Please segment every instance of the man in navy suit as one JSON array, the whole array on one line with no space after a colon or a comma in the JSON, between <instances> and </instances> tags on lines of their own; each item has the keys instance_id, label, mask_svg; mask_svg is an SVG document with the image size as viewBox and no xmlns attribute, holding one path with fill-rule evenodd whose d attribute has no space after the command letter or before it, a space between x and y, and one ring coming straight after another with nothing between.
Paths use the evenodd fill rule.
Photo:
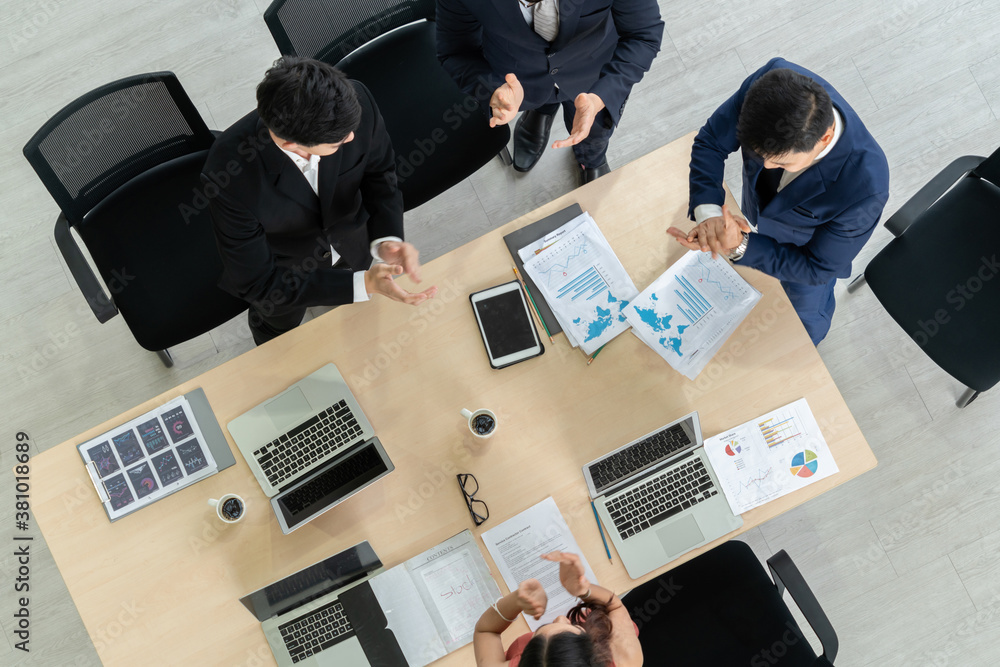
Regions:
<instances>
[{"instance_id":1,"label":"man in navy suit","mask_svg":"<svg viewBox=\"0 0 1000 667\"><path fill-rule=\"evenodd\" d=\"M874 230L888 197L889 175L885 155L853 109L828 82L799 66L776 57L744 81L739 90L716 110L694 140L691 160L689 214L698 224L689 234L671 226L668 232L687 248L720 254L742 266L748 266L778 278L815 345L828 333L835 307L834 288L837 279L851 276L851 264ZM741 148L743 159L742 211L747 219L732 214L724 205L723 174L726 157Z\"/></svg>"},{"instance_id":2,"label":"man in navy suit","mask_svg":"<svg viewBox=\"0 0 1000 667\"><path fill-rule=\"evenodd\" d=\"M659 50L664 26L656 0L437 0L437 50L441 63L462 89L489 107L491 127L512 121L520 109L525 111L514 130L514 169L527 172L536 164L548 141L553 117L561 105L569 137L553 144L554 149L572 145L584 184L610 171L606 158L607 143L623 112L631 87L641 79Z\"/></svg>"}]
</instances>

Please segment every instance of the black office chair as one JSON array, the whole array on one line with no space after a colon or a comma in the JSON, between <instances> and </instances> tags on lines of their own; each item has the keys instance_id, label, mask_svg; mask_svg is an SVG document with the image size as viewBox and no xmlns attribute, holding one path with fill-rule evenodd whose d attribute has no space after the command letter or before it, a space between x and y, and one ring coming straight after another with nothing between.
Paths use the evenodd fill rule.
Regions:
<instances>
[{"instance_id":1,"label":"black office chair","mask_svg":"<svg viewBox=\"0 0 1000 667\"><path fill-rule=\"evenodd\" d=\"M967 387L956 402L960 409L1000 381L1000 348L997 344L1000 325L1000 265L996 262L1000 248L1000 148L989 157L967 156L957 159L926 184L884 223L894 237L847 288L851 293L867 282L888 313L936 364Z\"/></svg>"},{"instance_id":2,"label":"black office chair","mask_svg":"<svg viewBox=\"0 0 1000 667\"><path fill-rule=\"evenodd\" d=\"M363 3L340 0L275 0L263 15L281 54L312 57L332 64L366 85L372 93L382 114L395 151L399 184L405 211L417 207L461 181L498 155L507 164L511 164L507 147L511 131L505 126L491 128L476 99L463 93L439 63L436 52L435 0L367 0Z\"/></svg>"},{"instance_id":3,"label":"black office chair","mask_svg":"<svg viewBox=\"0 0 1000 667\"><path fill-rule=\"evenodd\" d=\"M692 667L773 664L789 667L827 667L832 666L839 646L836 634L826 615L791 559L782 550L767 560L773 583L748 545L738 541L730 541L687 562L640 586L623 596L622 601L639 629L639 638L646 664L668 664L672 667ZM781 597L786 588L822 644L824 654L817 656Z\"/></svg>"},{"instance_id":4,"label":"black office chair","mask_svg":"<svg viewBox=\"0 0 1000 667\"><path fill-rule=\"evenodd\" d=\"M59 111L25 145L23 153L61 210L55 225L55 238L62 255L97 319L103 323L120 312L138 344L157 353L166 366L172 366L168 348L204 333L243 312L248 305L215 286L223 270L215 241L200 173L214 138L173 73L160 72L124 78L85 94ZM76 229L112 295L107 295L73 237L70 228Z\"/></svg>"}]
</instances>

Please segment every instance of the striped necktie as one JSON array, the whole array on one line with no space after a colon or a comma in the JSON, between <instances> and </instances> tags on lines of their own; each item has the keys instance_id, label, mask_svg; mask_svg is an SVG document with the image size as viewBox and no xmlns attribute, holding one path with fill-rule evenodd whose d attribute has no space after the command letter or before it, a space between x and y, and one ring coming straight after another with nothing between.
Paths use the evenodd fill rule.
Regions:
<instances>
[{"instance_id":1,"label":"striped necktie","mask_svg":"<svg viewBox=\"0 0 1000 667\"><path fill-rule=\"evenodd\" d=\"M559 20L558 9L556 5L556 0L542 0L533 5L533 23L534 31L548 42L552 42L557 37L559 26Z\"/></svg>"}]
</instances>

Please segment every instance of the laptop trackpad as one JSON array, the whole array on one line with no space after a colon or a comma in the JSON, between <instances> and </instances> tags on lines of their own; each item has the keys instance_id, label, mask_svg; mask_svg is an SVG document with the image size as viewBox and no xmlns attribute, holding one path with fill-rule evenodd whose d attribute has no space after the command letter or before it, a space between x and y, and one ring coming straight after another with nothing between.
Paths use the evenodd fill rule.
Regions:
<instances>
[{"instance_id":1,"label":"laptop trackpad","mask_svg":"<svg viewBox=\"0 0 1000 667\"><path fill-rule=\"evenodd\" d=\"M697 523L695 517L688 515L658 530L657 535L667 554L672 557L685 552L704 541L704 536Z\"/></svg>"},{"instance_id":2,"label":"laptop trackpad","mask_svg":"<svg viewBox=\"0 0 1000 667\"><path fill-rule=\"evenodd\" d=\"M265 410L278 432L284 432L290 427L301 422L312 413L313 409L299 387L294 387L265 405Z\"/></svg>"}]
</instances>

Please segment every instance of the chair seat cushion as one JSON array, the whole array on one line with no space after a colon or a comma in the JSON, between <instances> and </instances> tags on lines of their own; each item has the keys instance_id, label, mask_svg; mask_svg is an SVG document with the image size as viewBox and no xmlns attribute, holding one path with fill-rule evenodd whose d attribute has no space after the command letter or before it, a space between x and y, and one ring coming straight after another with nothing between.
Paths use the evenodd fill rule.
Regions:
<instances>
[{"instance_id":1,"label":"chair seat cushion","mask_svg":"<svg viewBox=\"0 0 1000 667\"><path fill-rule=\"evenodd\" d=\"M770 578L748 545L738 541L730 541L683 564L636 588L623 597L623 602L637 626L645 664L678 667L780 664L789 667L816 664L816 654L806 640Z\"/></svg>"},{"instance_id":2,"label":"chair seat cushion","mask_svg":"<svg viewBox=\"0 0 1000 667\"><path fill-rule=\"evenodd\" d=\"M372 93L382 114L396 154L397 173L406 211L416 207L464 179L498 154L509 140L510 132L506 126L490 129L488 118L477 99L462 92L440 64L436 54L435 22L419 21L382 35L353 52L335 65L351 77L364 83Z\"/></svg>"},{"instance_id":3,"label":"chair seat cushion","mask_svg":"<svg viewBox=\"0 0 1000 667\"><path fill-rule=\"evenodd\" d=\"M964 178L913 222L900 237L894 239L867 265L865 276L873 292L891 316L937 365L967 386L979 391L986 391L1000 381L1000 348L996 343L1000 324L1000 188L972 176Z\"/></svg>"},{"instance_id":4,"label":"chair seat cushion","mask_svg":"<svg viewBox=\"0 0 1000 667\"><path fill-rule=\"evenodd\" d=\"M211 219L199 174L207 156L206 150L163 163L132 179L103 200L85 217L78 231L111 293L112 298L138 343L147 350L163 350L202 334L246 310L248 304L220 290L216 284L222 272L222 263L216 247Z\"/></svg>"}]
</instances>

